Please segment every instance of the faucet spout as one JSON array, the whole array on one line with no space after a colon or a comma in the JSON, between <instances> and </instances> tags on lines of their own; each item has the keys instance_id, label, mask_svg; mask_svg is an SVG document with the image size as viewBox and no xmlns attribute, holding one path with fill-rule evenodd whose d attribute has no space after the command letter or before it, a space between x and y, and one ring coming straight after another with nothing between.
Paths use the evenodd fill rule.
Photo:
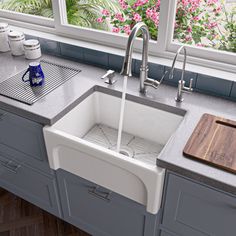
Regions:
<instances>
[{"instance_id":1,"label":"faucet spout","mask_svg":"<svg viewBox=\"0 0 236 236\"><path fill-rule=\"evenodd\" d=\"M123 65L122 69L121 74L122 75L130 77L132 76L132 61L133 47L135 39L140 31L141 31L143 40L142 59L142 64L140 68L140 92L145 94L146 90L146 85L143 83L147 80L148 76L148 45L150 38L150 36L148 28L146 24L142 22L139 22L134 26L128 39Z\"/></svg>"},{"instance_id":2,"label":"faucet spout","mask_svg":"<svg viewBox=\"0 0 236 236\"><path fill-rule=\"evenodd\" d=\"M186 46L181 46L178 50L173 60L173 61L169 76L169 79L173 79L173 75L176 61L181 51L184 50L184 60L182 69L181 78L178 83L178 86L177 97L175 98L176 102L182 102L184 100L183 97L183 92L191 92L193 90L192 87L193 83L193 79L190 79L190 83L189 87L186 87L185 84L184 77L186 65L187 59L187 51L185 47Z\"/></svg>"},{"instance_id":3,"label":"faucet spout","mask_svg":"<svg viewBox=\"0 0 236 236\"><path fill-rule=\"evenodd\" d=\"M181 51L184 50L184 59L182 71L181 76L181 81L183 82L185 70L187 58L187 51L185 47L186 46L181 46L176 53L175 57L174 57L171 69L169 76L169 79L172 79L173 78L173 74L175 66L176 61Z\"/></svg>"}]
</instances>

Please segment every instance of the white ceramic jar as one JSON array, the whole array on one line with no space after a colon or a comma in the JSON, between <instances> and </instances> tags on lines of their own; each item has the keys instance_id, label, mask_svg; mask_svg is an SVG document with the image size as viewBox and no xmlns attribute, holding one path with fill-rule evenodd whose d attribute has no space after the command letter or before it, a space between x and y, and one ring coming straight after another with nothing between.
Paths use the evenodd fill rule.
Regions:
<instances>
[{"instance_id":1,"label":"white ceramic jar","mask_svg":"<svg viewBox=\"0 0 236 236\"><path fill-rule=\"evenodd\" d=\"M41 57L41 49L39 41L35 39L31 39L24 41L24 45L25 57L27 59L36 59Z\"/></svg>"},{"instance_id":2,"label":"white ceramic jar","mask_svg":"<svg viewBox=\"0 0 236 236\"><path fill-rule=\"evenodd\" d=\"M10 50L10 49L8 41L8 34L10 31L9 27L7 23L1 23L0 21L0 52L6 52Z\"/></svg>"},{"instance_id":3,"label":"white ceramic jar","mask_svg":"<svg viewBox=\"0 0 236 236\"><path fill-rule=\"evenodd\" d=\"M23 55L24 53L24 49L23 44L25 40L25 37L23 33L21 32L15 31L11 31L10 33L9 31L8 38L10 47L12 55L17 56Z\"/></svg>"}]
</instances>

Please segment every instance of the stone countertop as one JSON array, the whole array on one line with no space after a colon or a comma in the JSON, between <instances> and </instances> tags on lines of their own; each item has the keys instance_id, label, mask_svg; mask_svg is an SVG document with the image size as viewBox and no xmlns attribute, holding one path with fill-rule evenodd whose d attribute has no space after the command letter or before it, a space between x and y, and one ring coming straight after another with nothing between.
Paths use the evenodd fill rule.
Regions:
<instances>
[{"instance_id":1,"label":"stone countertop","mask_svg":"<svg viewBox=\"0 0 236 236\"><path fill-rule=\"evenodd\" d=\"M79 102L78 98L97 83L101 82L99 78L104 74L105 70L74 62L62 59L55 57L44 55L41 59L51 60L50 61L62 63L64 65L69 65L78 68L82 70L79 74L75 76L59 87L42 98L32 105L28 105L0 95L0 108L5 109L5 110L45 125L50 125L54 123L59 119ZM25 59L24 56L17 57L13 57L10 53L0 53L0 82L5 80L21 71L25 69L26 70L30 61Z\"/></svg>"},{"instance_id":2,"label":"stone countertop","mask_svg":"<svg viewBox=\"0 0 236 236\"><path fill-rule=\"evenodd\" d=\"M236 195L236 175L187 158L183 156L182 152L185 145L192 133L203 113L208 113L230 119L236 119L236 103L231 101L198 93L184 94L185 99L183 103L176 103L174 99L178 88L165 85L161 85L157 90L149 88L146 96L140 95L138 91L139 87L139 82L135 77L128 80L128 86L127 93L136 96L143 97L144 99L151 100L168 105L181 108L187 111L183 121L175 133L169 141L157 159L157 165L207 184L234 194ZM82 95L96 85L110 88L117 91L121 91L123 83L123 79L118 73L116 76L118 80L113 86L105 84L101 77L105 74L106 70L95 67L55 57L44 55L43 58L70 65L77 67L83 71L32 105L27 105L5 97L0 95L0 108L18 115L45 125L52 125L75 106L82 100ZM0 53L0 82L27 68L29 61L21 57L13 57L8 53Z\"/></svg>"}]
</instances>

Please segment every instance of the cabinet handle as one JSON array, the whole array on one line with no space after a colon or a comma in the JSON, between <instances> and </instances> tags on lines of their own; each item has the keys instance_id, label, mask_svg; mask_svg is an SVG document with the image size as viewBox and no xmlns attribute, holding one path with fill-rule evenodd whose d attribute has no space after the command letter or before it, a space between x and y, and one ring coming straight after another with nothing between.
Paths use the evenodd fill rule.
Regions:
<instances>
[{"instance_id":1,"label":"cabinet handle","mask_svg":"<svg viewBox=\"0 0 236 236\"><path fill-rule=\"evenodd\" d=\"M13 163L13 161L10 161L6 162L0 161L2 166L6 168L8 170L14 173L15 174L17 174L18 169L22 166L18 164L18 165Z\"/></svg>"},{"instance_id":2,"label":"cabinet handle","mask_svg":"<svg viewBox=\"0 0 236 236\"><path fill-rule=\"evenodd\" d=\"M99 186L95 186L97 187L93 187L88 190L88 193L107 202L110 202L111 199L110 198L111 193L112 193L111 191L107 192L103 192L99 191Z\"/></svg>"}]
</instances>

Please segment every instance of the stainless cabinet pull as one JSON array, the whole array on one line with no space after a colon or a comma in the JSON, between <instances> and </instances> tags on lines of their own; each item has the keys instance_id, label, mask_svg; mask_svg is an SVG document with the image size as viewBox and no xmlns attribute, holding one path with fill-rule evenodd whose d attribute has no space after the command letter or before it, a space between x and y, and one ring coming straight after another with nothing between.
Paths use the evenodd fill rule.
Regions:
<instances>
[{"instance_id":1,"label":"stainless cabinet pull","mask_svg":"<svg viewBox=\"0 0 236 236\"><path fill-rule=\"evenodd\" d=\"M0 161L2 166L4 167L8 170L16 174L18 170L21 166L22 165L16 164L14 164L13 161L10 161L6 162Z\"/></svg>"},{"instance_id":2,"label":"stainless cabinet pull","mask_svg":"<svg viewBox=\"0 0 236 236\"><path fill-rule=\"evenodd\" d=\"M110 198L111 193L112 193L111 191L107 192L105 192L99 191L99 186L95 186L97 187L93 187L88 190L88 193L107 202L110 202L111 199Z\"/></svg>"}]
</instances>

